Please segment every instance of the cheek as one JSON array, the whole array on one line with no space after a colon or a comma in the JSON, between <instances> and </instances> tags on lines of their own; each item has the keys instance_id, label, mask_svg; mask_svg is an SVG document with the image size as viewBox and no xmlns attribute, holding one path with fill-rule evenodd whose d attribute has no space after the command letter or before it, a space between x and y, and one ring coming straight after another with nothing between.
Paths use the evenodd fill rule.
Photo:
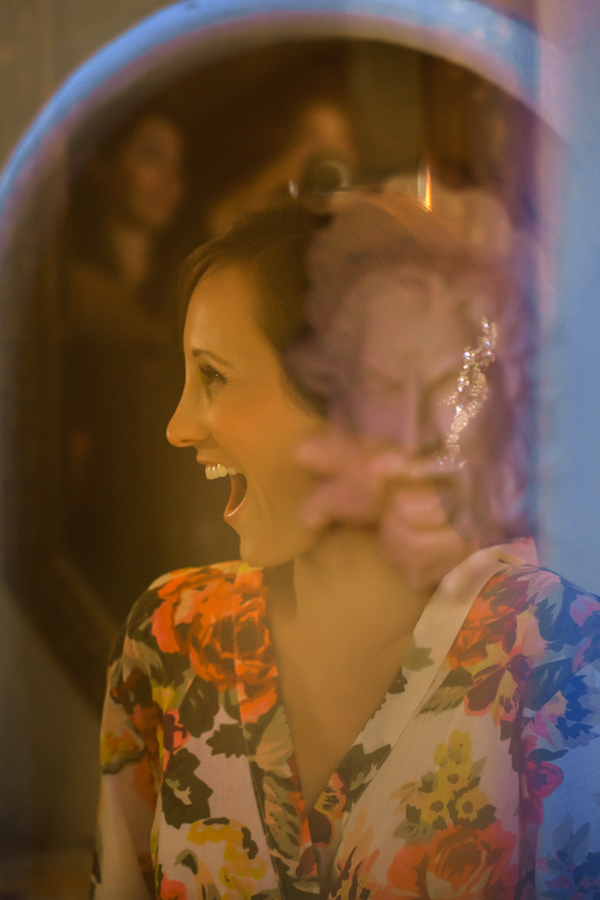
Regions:
<instances>
[{"instance_id":1,"label":"cheek","mask_svg":"<svg viewBox=\"0 0 600 900\"><path fill-rule=\"evenodd\" d=\"M155 190L161 183L163 179L161 173L156 167L142 161L128 160L124 167L124 180L128 187L130 196L137 198L142 197Z\"/></svg>"},{"instance_id":2,"label":"cheek","mask_svg":"<svg viewBox=\"0 0 600 900\"><path fill-rule=\"evenodd\" d=\"M281 439L281 417L273 408L268 398L247 400L244 396L234 397L226 396L226 386L221 397L217 398L207 413L206 424L216 442L239 461L241 465L265 461L273 456Z\"/></svg>"}]
</instances>

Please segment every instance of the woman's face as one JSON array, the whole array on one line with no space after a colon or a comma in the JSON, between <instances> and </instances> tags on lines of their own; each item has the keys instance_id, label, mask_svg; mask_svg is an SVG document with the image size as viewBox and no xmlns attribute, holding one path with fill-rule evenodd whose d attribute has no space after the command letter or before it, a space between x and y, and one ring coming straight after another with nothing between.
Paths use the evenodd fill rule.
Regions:
<instances>
[{"instance_id":1,"label":"woman's face","mask_svg":"<svg viewBox=\"0 0 600 900\"><path fill-rule=\"evenodd\" d=\"M223 516L240 536L241 557L252 565L273 566L289 560L311 548L316 534L301 524L299 509L315 481L293 461L298 443L322 429L322 419L298 407L289 393L278 355L255 321L256 306L259 301L248 274L239 266L221 266L209 270L194 290L187 313L184 331L185 385L181 399L167 429L168 440L175 446L195 448L198 462L206 467L207 474L219 477L230 471L231 495Z\"/></svg>"},{"instance_id":2,"label":"woman's face","mask_svg":"<svg viewBox=\"0 0 600 900\"><path fill-rule=\"evenodd\" d=\"M377 301L362 321L360 358L351 390L349 404L354 425L360 433L399 448L421 476L410 484L412 492L426 495L435 492L439 495L449 520L462 536L470 540L479 534L472 515L474 501L472 477L487 471L486 455L489 451L486 434L489 427L486 402L459 434L459 460L468 460L469 466L457 470L455 466L441 467L440 462L449 456L448 440L456 413L456 406L448 401L457 388L467 349L475 347L483 332L471 323L458 297L449 299L449 287L433 273L420 275L411 280L387 280L361 286L361 296L377 296ZM487 382L486 371L482 367L481 371ZM483 500L478 497L478 509Z\"/></svg>"},{"instance_id":3,"label":"woman's face","mask_svg":"<svg viewBox=\"0 0 600 900\"><path fill-rule=\"evenodd\" d=\"M442 452L456 410L447 401L456 388L465 350L476 343L473 329L456 307L446 302L442 291L438 290L439 298L431 297L432 287L428 280L417 277L413 281L390 279L361 285L361 294L368 297L370 291L376 292L377 302L367 311L362 325L360 358L353 382L351 407L354 424L361 433L399 445L409 457L438 459Z\"/></svg>"},{"instance_id":4,"label":"woman's face","mask_svg":"<svg viewBox=\"0 0 600 900\"><path fill-rule=\"evenodd\" d=\"M171 224L180 204L182 196L183 142L181 133L173 123L157 114L143 119L110 158L101 160L98 164L102 188L114 211L130 222L153 231L162 230Z\"/></svg>"}]
</instances>

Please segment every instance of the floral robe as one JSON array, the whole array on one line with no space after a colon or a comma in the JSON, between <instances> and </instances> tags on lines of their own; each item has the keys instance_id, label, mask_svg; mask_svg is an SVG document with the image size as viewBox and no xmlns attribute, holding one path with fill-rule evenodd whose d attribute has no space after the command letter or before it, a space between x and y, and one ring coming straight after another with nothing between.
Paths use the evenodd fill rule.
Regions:
<instances>
[{"instance_id":1,"label":"floral robe","mask_svg":"<svg viewBox=\"0 0 600 900\"><path fill-rule=\"evenodd\" d=\"M113 652L102 730L102 784L97 862L94 877L96 900L193 900L316 897L355 900L492 900L600 898L600 601L536 565L531 541L478 551L445 578L423 613L401 667L387 695L337 767L311 812L305 809L268 629L263 572L238 563L178 571L158 580L136 605Z\"/></svg>"}]
</instances>

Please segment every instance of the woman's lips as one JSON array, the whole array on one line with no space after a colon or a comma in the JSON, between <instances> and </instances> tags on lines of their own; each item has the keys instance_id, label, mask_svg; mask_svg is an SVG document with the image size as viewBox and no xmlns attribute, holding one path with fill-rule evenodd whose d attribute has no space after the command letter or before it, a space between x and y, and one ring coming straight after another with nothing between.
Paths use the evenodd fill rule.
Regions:
<instances>
[{"instance_id":1,"label":"woman's lips","mask_svg":"<svg viewBox=\"0 0 600 900\"><path fill-rule=\"evenodd\" d=\"M235 472L230 474L231 492L229 500L223 515L227 519L231 518L238 510L241 506L245 498L247 487L247 480L245 476L240 473Z\"/></svg>"}]
</instances>

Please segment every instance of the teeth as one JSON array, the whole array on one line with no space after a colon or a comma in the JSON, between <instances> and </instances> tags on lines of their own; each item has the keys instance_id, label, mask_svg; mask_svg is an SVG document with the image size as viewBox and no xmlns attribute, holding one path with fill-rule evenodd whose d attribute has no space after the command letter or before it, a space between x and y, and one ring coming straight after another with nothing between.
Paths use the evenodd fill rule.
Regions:
<instances>
[{"instance_id":1,"label":"teeth","mask_svg":"<svg viewBox=\"0 0 600 900\"><path fill-rule=\"evenodd\" d=\"M231 467L227 467L219 463L215 464L209 464L205 466L205 472L207 480L213 480L231 475L238 474L236 469Z\"/></svg>"}]
</instances>

